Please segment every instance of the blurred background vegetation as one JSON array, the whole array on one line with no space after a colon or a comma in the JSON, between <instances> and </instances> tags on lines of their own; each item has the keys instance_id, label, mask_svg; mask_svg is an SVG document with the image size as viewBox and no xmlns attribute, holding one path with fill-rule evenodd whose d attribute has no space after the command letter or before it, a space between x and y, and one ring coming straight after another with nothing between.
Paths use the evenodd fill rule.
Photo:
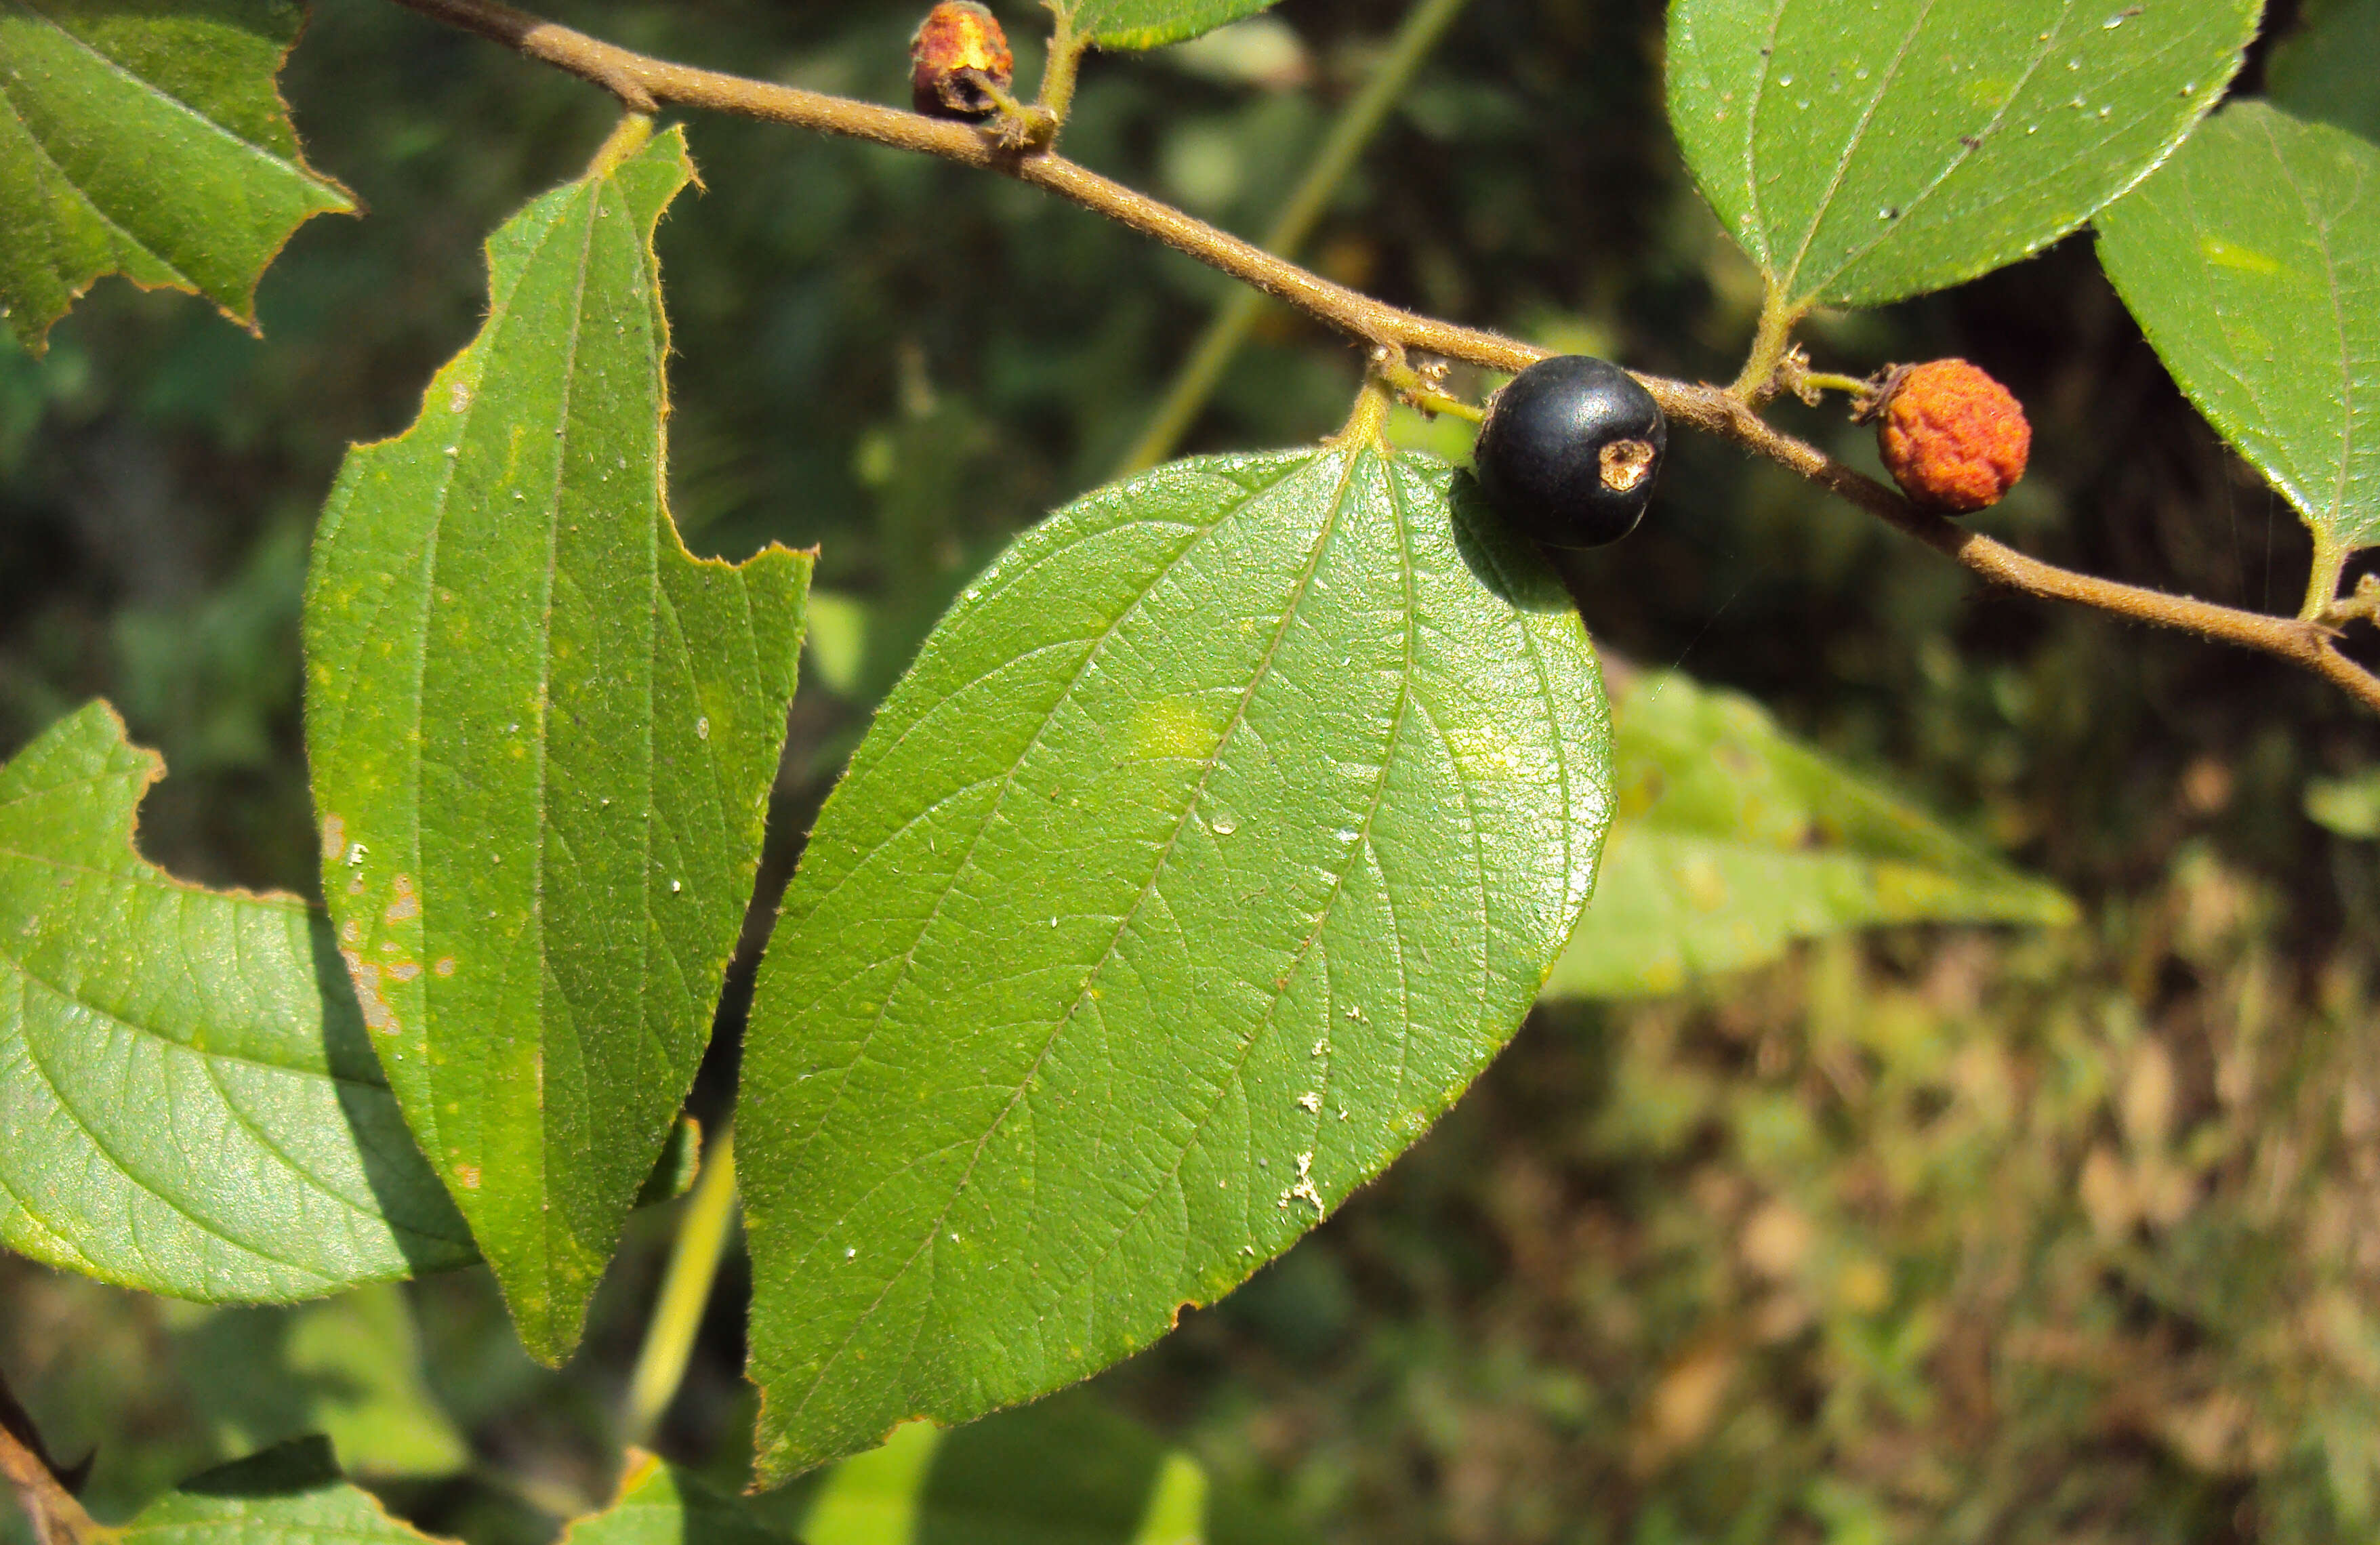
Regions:
<instances>
[{"instance_id":1,"label":"blurred background vegetation","mask_svg":"<svg viewBox=\"0 0 2380 1545\"><path fill-rule=\"evenodd\" d=\"M1574 566L1588 625L1607 651L1753 693L1787 726L2072 892L2088 920L2067 931L1899 930L1806 946L1782 965L1650 1004L1546 1009L1436 1134L1279 1264L1093 1389L1329 1539L1351 1541L2326 1541L2380 1534L2380 872L2379 727L2328 687L2270 661L1982 591L1937 557L1730 448L1686 437L1645 530ZM263 284L260 342L190 300L103 282L57 331L46 362L0 354L0 755L89 697L108 696L173 770L146 809L147 851L192 879L311 892L296 623L310 524L346 444L397 432L483 305L480 239L522 200L577 170L610 124L600 94L377 0L322 0L285 84L315 162L360 193L370 216L310 224ZM826 591L774 811L772 883L882 691L941 605L1011 534L1113 472L1225 286L1217 276L1026 188L948 165L736 121L691 123L709 193L680 203L660 238L675 327L674 502L691 546L740 558L766 540L820 546ZM489 1541L542 1540L611 1484L608 1424L674 1218L639 1213L579 1358L556 1376L521 1356L481 1271L284 1311L174 1306L0 1259L0 1366L64 1458L97 1450L89 1500L104 1518L212 1460L311 1429L423 1527ZM1310 250L1322 271L1398 302L1672 374L1729 379L1750 333L1757 285L1683 176L1661 114L1658 0L1474 0L1334 201ZM2297 521L2189 410L2100 276L2085 237L1949 295L1814 327L1822 369L1963 353L2012 385L2037 426L2033 475L1985 529L2060 563L2236 603L2290 606L2307 554ZM1094 60L1067 140L1075 156L1241 231L1257 233L1401 16L1379 0L1287 0L1264 22L1150 58ZM549 12L603 37L695 62L897 103L920 0L570 0ZM1342 340L1269 312L1185 448L1289 444L1343 418L1359 359ZM739 1484L750 1415L739 1380L742 1284L732 1264L662 1447ZM2297 72L2380 52L2380 5L2333 0L2330 42ZM694 1109L725 1113L739 1024L733 992ZM2258 91L2300 6L2279 0L2240 91ZM1872 464L1857 431L1788 405L1794 427ZM1035 7L1002 4L1031 79ZM2371 111L2367 78L2329 69L2343 111Z\"/></svg>"}]
</instances>

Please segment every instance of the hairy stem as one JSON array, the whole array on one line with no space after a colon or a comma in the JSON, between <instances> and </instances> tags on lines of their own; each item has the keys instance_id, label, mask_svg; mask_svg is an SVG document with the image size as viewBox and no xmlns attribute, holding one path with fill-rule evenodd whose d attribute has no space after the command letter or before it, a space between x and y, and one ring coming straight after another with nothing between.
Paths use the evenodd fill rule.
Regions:
<instances>
[{"instance_id":1,"label":"hairy stem","mask_svg":"<svg viewBox=\"0 0 2380 1545\"><path fill-rule=\"evenodd\" d=\"M1755 405L1767 400L1777 389L1779 373L1791 350L1791 334L1807 309L1788 305L1773 286L1765 295L1755 337L1742 372L1731 389L1733 395Z\"/></svg>"},{"instance_id":2,"label":"hairy stem","mask_svg":"<svg viewBox=\"0 0 2380 1545\"><path fill-rule=\"evenodd\" d=\"M2338 589L2350 551L2317 529L2313 537L2313 552L2307 592L2300 616L2309 622L2329 621L2339 601Z\"/></svg>"},{"instance_id":3,"label":"hairy stem","mask_svg":"<svg viewBox=\"0 0 2380 1545\"><path fill-rule=\"evenodd\" d=\"M625 1446L646 1447L683 1381L733 1224L736 1198L733 1128L724 1126L713 1142L683 1216L623 1406L619 1435Z\"/></svg>"},{"instance_id":4,"label":"hairy stem","mask_svg":"<svg viewBox=\"0 0 2380 1545\"><path fill-rule=\"evenodd\" d=\"M1300 180L1280 210L1261 243L1265 249L1285 259L1294 258L1319 222L1332 198L1410 85L1414 76L1469 0L1420 0L1402 23L1384 57L1362 91L1345 104ZM1263 298L1253 289L1235 289L1218 308L1141 436L1124 460L1121 472L1137 472L1167 459L1205 406L1261 315Z\"/></svg>"},{"instance_id":5,"label":"hairy stem","mask_svg":"<svg viewBox=\"0 0 2380 1545\"><path fill-rule=\"evenodd\" d=\"M0 1426L0 1483L13 1491L30 1526L35 1545L83 1545L107 1536L53 1473L42 1456L6 1426Z\"/></svg>"},{"instance_id":6,"label":"hairy stem","mask_svg":"<svg viewBox=\"0 0 2380 1545\"><path fill-rule=\"evenodd\" d=\"M1070 113L1081 59L1087 51L1087 41L1076 37L1073 25L1071 6L1059 0L1044 0L1054 18L1053 28L1036 104L1048 111L1061 128Z\"/></svg>"},{"instance_id":7,"label":"hairy stem","mask_svg":"<svg viewBox=\"0 0 2380 1545\"><path fill-rule=\"evenodd\" d=\"M650 58L491 0L395 0L402 6L497 42L610 91L633 111L650 112L662 102L767 120L907 150L1002 173L1051 192L1184 252L1358 339L1517 374L1548 352L1497 334L1427 318L1366 297L1052 152L1005 149L980 129L883 106ZM2379 711L2380 679L2337 650L2331 631L2310 619L2275 617L2096 578L2041 562L1912 505L1892 491L1762 420L1752 404L1772 387L1802 311L1770 298L1745 371L1731 390L1640 374L1637 378L1670 417L1772 459L1943 553L1989 582L2043 598L2073 602L2141 621L2255 649L2310 669Z\"/></svg>"}]
</instances>

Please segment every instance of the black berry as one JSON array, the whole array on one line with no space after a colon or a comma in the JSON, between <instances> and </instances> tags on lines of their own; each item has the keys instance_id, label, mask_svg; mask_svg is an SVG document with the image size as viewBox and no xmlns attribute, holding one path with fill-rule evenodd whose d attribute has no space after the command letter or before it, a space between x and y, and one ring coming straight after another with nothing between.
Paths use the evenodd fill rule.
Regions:
<instances>
[{"instance_id":1,"label":"black berry","mask_svg":"<svg viewBox=\"0 0 2380 1545\"><path fill-rule=\"evenodd\" d=\"M1646 507L1667 445L1666 419L1653 397L1623 371L1605 360L1581 356L1549 358L1525 370L1494 397L1475 444L1475 470L1490 505L1518 529L1550 548L1588 548L1616 541L1634 529Z\"/></svg>"}]
</instances>

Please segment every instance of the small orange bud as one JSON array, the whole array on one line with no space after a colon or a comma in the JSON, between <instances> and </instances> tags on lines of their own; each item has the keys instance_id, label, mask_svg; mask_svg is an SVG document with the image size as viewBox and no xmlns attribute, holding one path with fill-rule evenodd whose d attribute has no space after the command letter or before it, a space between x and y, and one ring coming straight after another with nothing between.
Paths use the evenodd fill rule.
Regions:
<instances>
[{"instance_id":1,"label":"small orange bud","mask_svg":"<svg viewBox=\"0 0 2380 1545\"><path fill-rule=\"evenodd\" d=\"M2020 403L1990 375L1962 359L1933 361L1893 371L1862 416L1879 416L1878 444L1885 466L1914 504L1948 513L1967 514L1996 505L2022 476L2030 455L2031 429Z\"/></svg>"},{"instance_id":2,"label":"small orange bud","mask_svg":"<svg viewBox=\"0 0 2380 1545\"><path fill-rule=\"evenodd\" d=\"M941 0L928 16L912 40L913 102L919 114L979 121L996 112L996 103L983 88L987 85L1005 92L1014 80L1014 56L1000 22L985 6L974 0Z\"/></svg>"}]
</instances>

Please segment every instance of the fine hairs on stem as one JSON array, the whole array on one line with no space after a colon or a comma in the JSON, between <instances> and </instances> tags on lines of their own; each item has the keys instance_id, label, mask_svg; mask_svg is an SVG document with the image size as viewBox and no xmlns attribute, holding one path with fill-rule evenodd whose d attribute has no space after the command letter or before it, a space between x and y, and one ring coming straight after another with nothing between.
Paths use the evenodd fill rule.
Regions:
<instances>
[{"instance_id":1,"label":"fine hairs on stem","mask_svg":"<svg viewBox=\"0 0 2380 1545\"><path fill-rule=\"evenodd\" d=\"M924 153L996 172L1041 188L1191 256L1398 359L1408 349L1512 374L1546 357L1546 350L1486 331L1439 321L1379 302L1074 163L1047 146L1021 151L1002 147L998 132L831 95L689 67L640 55L492 0L396 0L397 4L499 43L611 91L630 112L650 114L663 103L768 120ZM1912 504L1895 491L1767 423L1755 408L1776 390L1775 372L1787 355L1792 317L1765 314L1762 333L1742 378L1730 388L1638 375L1670 418L1776 462L1942 553L1992 584L2249 648L2300 664L2380 711L2380 678L2338 650L2336 624L2358 614L2309 602L2302 616L2276 616L2106 580L2042 562ZM1079 45L1068 39L1069 65Z\"/></svg>"}]
</instances>

